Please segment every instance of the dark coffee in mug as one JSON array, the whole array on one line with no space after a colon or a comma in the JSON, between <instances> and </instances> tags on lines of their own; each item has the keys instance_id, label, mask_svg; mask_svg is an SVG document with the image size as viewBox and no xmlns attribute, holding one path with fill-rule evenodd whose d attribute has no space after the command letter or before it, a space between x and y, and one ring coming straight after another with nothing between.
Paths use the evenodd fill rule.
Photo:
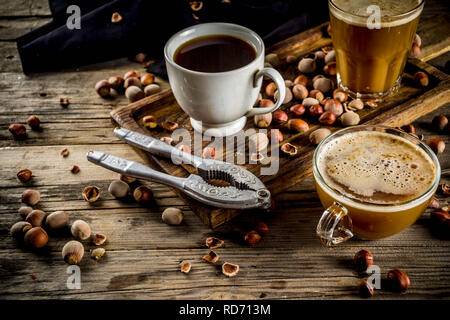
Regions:
<instances>
[{"instance_id":1,"label":"dark coffee in mug","mask_svg":"<svg viewBox=\"0 0 450 320\"><path fill-rule=\"evenodd\" d=\"M200 37L191 40L181 45L176 51L174 55L174 62L187 69L200 72L214 73L235 70L247 65L256 58L256 51L249 43L236 37L225 35L210 35L206 36Z\"/></svg>"}]
</instances>

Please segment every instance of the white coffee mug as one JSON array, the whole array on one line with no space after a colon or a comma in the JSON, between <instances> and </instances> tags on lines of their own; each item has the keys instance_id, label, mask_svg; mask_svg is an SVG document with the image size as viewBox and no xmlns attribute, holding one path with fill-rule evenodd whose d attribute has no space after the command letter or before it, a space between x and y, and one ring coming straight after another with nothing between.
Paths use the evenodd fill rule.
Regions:
<instances>
[{"instance_id":1,"label":"white coffee mug","mask_svg":"<svg viewBox=\"0 0 450 320\"><path fill-rule=\"evenodd\" d=\"M279 72L272 68L264 68L264 62L265 50L263 41L256 33L249 29L238 25L225 23L206 23L192 26L177 33L171 37L165 45L164 52L169 80L173 93L180 107L189 115L192 126L195 130L211 136L225 136L234 134L244 128L246 121L246 117L272 112L281 105L285 97L285 83ZM252 62L240 68L231 71L212 73L189 70L177 64L174 60L174 56L178 48L190 40L209 35L229 35L245 41L255 49L256 57ZM253 107L261 88L263 76L271 78L276 85L279 93L278 99L272 107L260 108Z\"/></svg>"}]
</instances>

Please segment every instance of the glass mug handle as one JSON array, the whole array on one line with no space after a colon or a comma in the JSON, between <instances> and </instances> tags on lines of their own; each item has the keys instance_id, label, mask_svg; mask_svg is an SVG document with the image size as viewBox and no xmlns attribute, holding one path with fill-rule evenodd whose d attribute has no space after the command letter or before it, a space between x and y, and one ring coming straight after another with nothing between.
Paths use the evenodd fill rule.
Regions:
<instances>
[{"instance_id":1,"label":"glass mug handle","mask_svg":"<svg viewBox=\"0 0 450 320\"><path fill-rule=\"evenodd\" d=\"M256 84L259 79L264 76L270 77L274 82L278 90L278 98L274 105L270 107L260 108L252 108L244 115L248 117L253 116L259 114L264 114L272 112L278 109L282 105L285 98L286 90L286 86L283 78L278 71L272 68L264 68L261 70L256 72L254 76L254 87L257 87Z\"/></svg>"},{"instance_id":2,"label":"glass mug handle","mask_svg":"<svg viewBox=\"0 0 450 320\"><path fill-rule=\"evenodd\" d=\"M333 204L326 209L323 213L321 217L317 226L316 232L320 240L323 244L327 246L331 246L336 245L345 241L353 237L352 226L352 222L350 217L349 217L347 209L338 202L333 202Z\"/></svg>"}]
</instances>

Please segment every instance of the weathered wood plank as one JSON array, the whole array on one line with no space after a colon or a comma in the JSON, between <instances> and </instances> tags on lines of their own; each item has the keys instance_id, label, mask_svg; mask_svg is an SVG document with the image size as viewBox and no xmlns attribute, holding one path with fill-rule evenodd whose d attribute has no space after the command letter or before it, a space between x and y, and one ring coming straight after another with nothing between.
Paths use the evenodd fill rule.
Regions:
<instances>
[{"instance_id":1,"label":"weathered wood plank","mask_svg":"<svg viewBox=\"0 0 450 320\"><path fill-rule=\"evenodd\" d=\"M50 16L50 10L48 0L16 0L14 1L4 1L0 2L0 17L13 17L36 16Z\"/></svg>"}]
</instances>

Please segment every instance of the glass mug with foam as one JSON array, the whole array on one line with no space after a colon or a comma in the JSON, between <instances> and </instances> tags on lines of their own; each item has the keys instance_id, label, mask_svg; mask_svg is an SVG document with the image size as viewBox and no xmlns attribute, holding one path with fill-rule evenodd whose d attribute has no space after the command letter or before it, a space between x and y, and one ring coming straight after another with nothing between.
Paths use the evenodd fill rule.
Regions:
<instances>
[{"instance_id":1,"label":"glass mug with foam","mask_svg":"<svg viewBox=\"0 0 450 320\"><path fill-rule=\"evenodd\" d=\"M256 33L249 29L238 25L226 23L206 23L192 26L177 33L171 37L165 45L164 52L170 86L179 105L189 116L192 127L197 131L213 136L224 136L231 135L243 129L245 125L247 117L272 112L279 108L285 98L285 83L279 72L272 68L264 68L264 62L265 50L263 41ZM197 71L184 67L175 61L175 57L182 47L190 43L195 43L196 39L209 38L215 41L214 45L220 45L219 42L230 36L246 43L254 50L254 58L248 63L236 69L219 72L211 72ZM266 108L254 108L253 106L259 94L264 76L270 77L276 85L279 93L278 98L274 105ZM204 63L214 63L215 55L210 53L204 57ZM237 51L234 55L240 55Z\"/></svg>"},{"instance_id":2,"label":"glass mug with foam","mask_svg":"<svg viewBox=\"0 0 450 320\"><path fill-rule=\"evenodd\" d=\"M399 87L402 75L413 41L424 4L424 0L329 0L331 34L336 55L337 71L337 78L339 86L346 91L353 97L364 99L380 99L394 91ZM379 13L379 25L375 24L375 16Z\"/></svg>"},{"instance_id":3,"label":"glass mug with foam","mask_svg":"<svg viewBox=\"0 0 450 320\"><path fill-rule=\"evenodd\" d=\"M400 232L415 222L426 209L438 187L441 173L437 157L427 145L412 135L391 127L363 125L342 129L325 138L316 148L313 159L313 173L317 192L321 202L326 209L321 217L317 227L317 235L324 245L334 245L347 240L352 237L368 240L384 238Z\"/></svg>"}]
</instances>

